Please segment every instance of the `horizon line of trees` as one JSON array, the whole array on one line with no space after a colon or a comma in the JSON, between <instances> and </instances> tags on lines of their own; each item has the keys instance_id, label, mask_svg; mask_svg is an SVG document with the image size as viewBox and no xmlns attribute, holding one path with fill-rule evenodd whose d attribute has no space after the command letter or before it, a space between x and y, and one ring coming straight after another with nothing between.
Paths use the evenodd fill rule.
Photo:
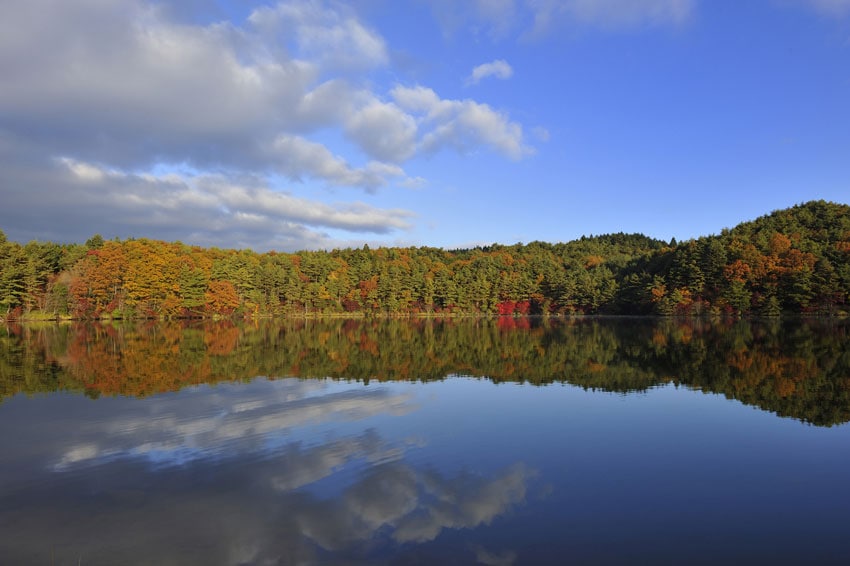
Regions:
<instances>
[{"instance_id":1,"label":"horizon line of trees","mask_svg":"<svg viewBox=\"0 0 850 566\"><path fill-rule=\"evenodd\" d=\"M12 243L0 230L0 318L172 318L333 314L477 314L510 315L590 314L776 316L783 313L846 315L850 304L850 206L816 200L778 211L714 235L679 243L662 241L639 234L610 234L554 244L538 242L449 251L433 247L369 248L284 253L206 248L143 238L106 241L97 234L84 244Z\"/></svg>"}]
</instances>

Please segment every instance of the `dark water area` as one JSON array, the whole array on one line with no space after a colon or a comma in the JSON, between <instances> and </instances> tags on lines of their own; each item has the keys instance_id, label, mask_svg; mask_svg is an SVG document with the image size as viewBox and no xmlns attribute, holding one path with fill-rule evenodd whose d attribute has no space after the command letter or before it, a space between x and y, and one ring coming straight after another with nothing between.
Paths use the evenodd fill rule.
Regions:
<instances>
[{"instance_id":1,"label":"dark water area","mask_svg":"<svg viewBox=\"0 0 850 566\"><path fill-rule=\"evenodd\" d=\"M0 532L0 564L686 564L850 564L850 354L847 321L721 322L631 319L544 320L504 319L390 321L359 320L192 323L121 325L0 326Z\"/></svg>"}]
</instances>

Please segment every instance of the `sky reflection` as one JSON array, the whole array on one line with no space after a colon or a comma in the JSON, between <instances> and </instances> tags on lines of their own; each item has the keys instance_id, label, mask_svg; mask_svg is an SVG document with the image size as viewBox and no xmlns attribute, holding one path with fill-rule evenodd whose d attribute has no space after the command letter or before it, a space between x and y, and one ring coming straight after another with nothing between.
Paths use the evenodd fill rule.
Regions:
<instances>
[{"instance_id":1,"label":"sky reflection","mask_svg":"<svg viewBox=\"0 0 850 566\"><path fill-rule=\"evenodd\" d=\"M273 450L297 429L332 422L358 421L379 414L402 415L415 409L409 394L392 393L382 388L360 388L356 390L342 390L326 382L290 380L272 381L258 380L250 387L231 384L188 389L177 394L158 396L152 404L122 400L112 403L89 403L90 418L82 422L74 421L74 435L70 438L54 437L29 439L40 446L49 466L58 472L73 466L98 464L114 458L142 458L161 465L182 464L198 458L228 458L245 451L255 453Z\"/></svg>"},{"instance_id":2,"label":"sky reflection","mask_svg":"<svg viewBox=\"0 0 850 566\"><path fill-rule=\"evenodd\" d=\"M424 438L387 438L375 425L383 418L403 417L418 409L413 392L390 388L293 379L202 387L145 399L103 399L95 401L67 395L12 400L0 412L0 422L8 428L24 417L34 426L19 426L20 435L7 435L0 440L0 554L18 564L40 563L131 564L261 564L381 562L388 550L434 541L446 530L474 529L488 524L523 502L536 472L520 463L489 471L438 470L409 453L423 448ZM470 560L479 554L484 564L512 557L511 552L491 551L480 546L464 549Z\"/></svg>"},{"instance_id":3,"label":"sky reflection","mask_svg":"<svg viewBox=\"0 0 850 566\"><path fill-rule=\"evenodd\" d=\"M850 425L821 427L778 416L724 395L668 384L629 393L595 390L565 383L543 387L452 376L440 382L362 382L321 379L267 379L185 388L178 392L141 397L105 396L95 399L65 392L6 397L0 410L0 488L0 562L12 564L470 564L503 565L664 563L846 564L850 493L848 481ZM831 383L829 377L799 383Z\"/></svg>"}]
</instances>

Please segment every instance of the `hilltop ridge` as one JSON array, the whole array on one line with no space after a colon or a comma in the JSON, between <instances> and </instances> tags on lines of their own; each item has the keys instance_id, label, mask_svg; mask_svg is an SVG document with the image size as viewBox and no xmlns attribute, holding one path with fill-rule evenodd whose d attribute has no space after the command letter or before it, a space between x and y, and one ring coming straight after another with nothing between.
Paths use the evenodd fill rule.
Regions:
<instances>
[{"instance_id":1,"label":"hilltop ridge","mask_svg":"<svg viewBox=\"0 0 850 566\"><path fill-rule=\"evenodd\" d=\"M96 234L84 244L29 243L24 245L8 241L0 230L0 316L55 318L162 318L235 315L250 316L351 314L409 315L414 314L604 314L713 315L847 314L850 301L850 206L820 200L781 209L714 234L682 242L665 242L640 234L619 233L591 236L563 243L498 244L459 251L425 247L364 248L286 253L208 248L141 238L107 241Z\"/></svg>"}]
</instances>

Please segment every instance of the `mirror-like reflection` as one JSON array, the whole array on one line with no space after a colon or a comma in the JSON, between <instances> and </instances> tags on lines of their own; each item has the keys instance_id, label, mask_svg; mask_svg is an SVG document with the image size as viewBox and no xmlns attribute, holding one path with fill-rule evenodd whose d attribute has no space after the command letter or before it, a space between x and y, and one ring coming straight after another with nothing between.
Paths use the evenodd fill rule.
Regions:
<instances>
[{"instance_id":1,"label":"mirror-like reflection","mask_svg":"<svg viewBox=\"0 0 850 566\"><path fill-rule=\"evenodd\" d=\"M231 322L153 324L122 326L83 324L21 328L12 326L0 331L0 396L58 390L81 392L93 397L105 395L147 396L205 383L251 380L258 376L351 379L365 381L432 381L455 375L485 377L493 381L537 384L566 383L599 390L629 392L669 383L721 394L781 415L825 427L850 421L850 339L847 321L710 322L694 320L546 320L502 318L466 320L383 320L267 321L239 326Z\"/></svg>"},{"instance_id":2,"label":"mirror-like reflection","mask_svg":"<svg viewBox=\"0 0 850 566\"><path fill-rule=\"evenodd\" d=\"M340 562L380 559L382 546L432 542L446 529L472 529L489 523L524 500L533 471L518 462L486 474L465 470L448 473L407 457L425 442L421 437L384 439L376 427L361 428L376 417L399 417L418 409L410 393L379 387L349 389L329 382L286 379L273 382L260 379L249 386L230 385L196 388L153 400L116 399L94 403L83 398L55 398L42 405L13 403L0 417L0 423L16 422L24 411L41 411L18 434L0 439L0 525L4 534L0 554L13 563L71 563L85 556L84 563L237 564Z\"/></svg>"},{"instance_id":3,"label":"mirror-like reflection","mask_svg":"<svg viewBox=\"0 0 850 566\"><path fill-rule=\"evenodd\" d=\"M0 339L0 558L11 564L468 564L789 563L847 563L850 516L850 451L847 323L838 321L734 322L715 324L700 321L499 319L483 320L219 322L207 323L6 327Z\"/></svg>"}]
</instances>

